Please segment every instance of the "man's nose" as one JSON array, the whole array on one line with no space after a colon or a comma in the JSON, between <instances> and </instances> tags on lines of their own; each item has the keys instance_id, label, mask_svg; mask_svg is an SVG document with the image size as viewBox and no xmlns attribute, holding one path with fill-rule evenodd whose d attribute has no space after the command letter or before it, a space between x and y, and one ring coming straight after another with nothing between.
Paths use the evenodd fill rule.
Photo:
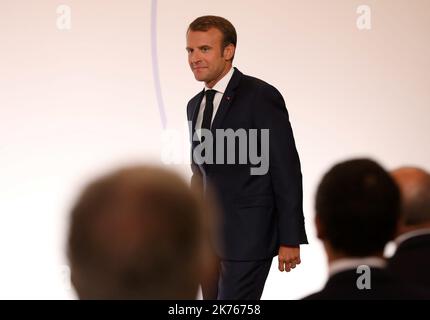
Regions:
<instances>
[{"instance_id":1,"label":"man's nose","mask_svg":"<svg viewBox=\"0 0 430 320\"><path fill-rule=\"evenodd\" d=\"M193 52L191 53L190 54L190 60L191 64L199 64L201 61L201 57L199 53L197 52Z\"/></svg>"}]
</instances>

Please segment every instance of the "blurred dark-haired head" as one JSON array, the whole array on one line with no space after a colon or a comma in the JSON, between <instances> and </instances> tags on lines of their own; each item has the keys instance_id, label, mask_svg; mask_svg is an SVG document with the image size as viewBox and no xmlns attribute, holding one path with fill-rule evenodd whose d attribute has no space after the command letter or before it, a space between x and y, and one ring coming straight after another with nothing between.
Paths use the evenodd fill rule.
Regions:
<instances>
[{"instance_id":1,"label":"blurred dark-haired head","mask_svg":"<svg viewBox=\"0 0 430 320\"><path fill-rule=\"evenodd\" d=\"M318 237L326 243L334 251L345 256L360 257L382 254L386 244L394 238L399 217L400 199L398 187L389 174L377 163L368 159L358 159L344 162L336 165L325 174L318 188L316 198L316 217L318 233Z\"/></svg>"}]
</instances>

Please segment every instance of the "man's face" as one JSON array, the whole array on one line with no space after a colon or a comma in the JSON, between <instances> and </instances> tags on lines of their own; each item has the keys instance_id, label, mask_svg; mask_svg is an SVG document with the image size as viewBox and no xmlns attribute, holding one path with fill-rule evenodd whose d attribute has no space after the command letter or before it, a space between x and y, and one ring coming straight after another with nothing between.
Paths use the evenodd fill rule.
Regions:
<instances>
[{"instance_id":1,"label":"man's face","mask_svg":"<svg viewBox=\"0 0 430 320\"><path fill-rule=\"evenodd\" d=\"M212 28L205 32L201 31L188 31L187 36L187 48L189 65L195 76L196 80L205 82L208 87L211 87L217 83L228 71L231 65L231 59L234 53L234 46L230 45L223 49L222 46L223 35L217 28Z\"/></svg>"}]
</instances>

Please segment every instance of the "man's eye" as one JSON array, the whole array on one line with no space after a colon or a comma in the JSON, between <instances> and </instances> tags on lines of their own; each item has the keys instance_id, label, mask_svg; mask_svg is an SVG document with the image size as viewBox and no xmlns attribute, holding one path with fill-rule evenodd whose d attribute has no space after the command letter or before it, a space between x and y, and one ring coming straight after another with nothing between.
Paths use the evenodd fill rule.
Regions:
<instances>
[{"instance_id":1,"label":"man's eye","mask_svg":"<svg viewBox=\"0 0 430 320\"><path fill-rule=\"evenodd\" d=\"M207 52L209 49L210 48L202 48L202 52Z\"/></svg>"}]
</instances>

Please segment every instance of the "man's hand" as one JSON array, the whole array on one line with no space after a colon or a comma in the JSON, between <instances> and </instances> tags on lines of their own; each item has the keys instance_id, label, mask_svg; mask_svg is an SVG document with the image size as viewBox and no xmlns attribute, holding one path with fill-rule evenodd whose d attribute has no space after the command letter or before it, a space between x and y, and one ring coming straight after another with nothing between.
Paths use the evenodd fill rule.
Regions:
<instances>
[{"instance_id":1,"label":"man's hand","mask_svg":"<svg viewBox=\"0 0 430 320\"><path fill-rule=\"evenodd\" d=\"M279 249L278 258L279 265L279 269L282 273L284 271L289 272L297 266L295 265L297 265L301 263L300 256L300 246L287 246L281 245Z\"/></svg>"}]
</instances>

